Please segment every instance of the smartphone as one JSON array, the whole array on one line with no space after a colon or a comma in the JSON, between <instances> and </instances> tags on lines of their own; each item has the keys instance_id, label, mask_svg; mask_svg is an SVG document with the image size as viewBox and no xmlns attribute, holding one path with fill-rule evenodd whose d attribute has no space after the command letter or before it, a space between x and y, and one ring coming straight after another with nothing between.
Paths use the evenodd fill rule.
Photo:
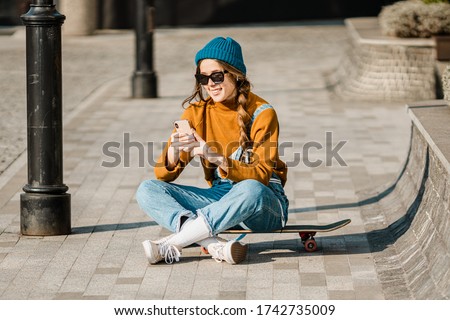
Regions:
<instances>
[{"instance_id":1,"label":"smartphone","mask_svg":"<svg viewBox=\"0 0 450 320\"><path fill-rule=\"evenodd\" d=\"M188 120L178 120L174 122L174 126L177 132L179 133L192 134L192 130L190 124Z\"/></svg>"}]
</instances>

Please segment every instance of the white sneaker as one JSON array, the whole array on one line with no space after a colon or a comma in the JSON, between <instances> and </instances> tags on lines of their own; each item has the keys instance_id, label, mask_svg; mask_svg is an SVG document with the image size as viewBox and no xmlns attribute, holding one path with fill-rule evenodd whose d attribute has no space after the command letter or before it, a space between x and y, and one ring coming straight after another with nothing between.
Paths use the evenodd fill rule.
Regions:
<instances>
[{"instance_id":1,"label":"white sneaker","mask_svg":"<svg viewBox=\"0 0 450 320\"><path fill-rule=\"evenodd\" d=\"M196 243L202 248L202 252L206 254L209 254L208 249L209 245L210 245L214 243L222 243L224 244L229 241L218 236L213 236L202 240Z\"/></svg>"},{"instance_id":2,"label":"white sneaker","mask_svg":"<svg viewBox=\"0 0 450 320\"><path fill-rule=\"evenodd\" d=\"M144 248L145 253L150 264L156 264L164 259L167 264L171 264L175 261L179 261L181 254L180 250L175 246L168 243L162 239L158 241L153 241L147 240L143 241L142 244Z\"/></svg>"},{"instance_id":3,"label":"white sneaker","mask_svg":"<svg viewBox=\"0 0 450 320\"><path fill-rule=\"evenodd\" d=\"M232 240L233 241L213 243L208 246L208 250L212 257L218 262L225 261L230 264L237 264L245 260L248 248L248 245L242 245L240 242Z\"/></svg>"}]
</instances>

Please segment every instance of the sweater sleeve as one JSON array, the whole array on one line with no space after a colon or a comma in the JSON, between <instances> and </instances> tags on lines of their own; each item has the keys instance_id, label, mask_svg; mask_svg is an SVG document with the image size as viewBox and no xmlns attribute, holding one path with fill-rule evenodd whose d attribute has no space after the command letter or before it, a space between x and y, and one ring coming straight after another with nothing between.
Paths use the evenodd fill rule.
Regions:
<instances>
[{"instance_id":1,"label":"sweater sleeve","mask_svg":"<svg viewBox=\"0 0 450 320\"><path fill-rule=\"evenodd\" d=\"M164 181L169 182L173 181L178 178L178 177L187 165L192 159L189 153L183 152L180 153L180 158L175 167L171 171L167 167L167 158L168 150L171 144L170 137L169 137L168 141L162 153L159 158L154 167L154 172L156 179ZM192 126L192 121L189 109L186 109L180 119L185 119L189 120ZM175 132L175 128L172 132Z\"/></svg>"},{"instance_id":2,"label":"sweater sleeve","mask_svg":"<svg viewBox=\"0 0 450 320\"><path fill-rule=\"evenodd\" d=\"M220 170L222 177L227 178L233 181L238 182L247 179L251 179L258 180L267 186L272 175L273 170L278 158L278 147L279 125L276 113L272 107L261 112L255 120L251 128L250 139L253 143L253 147L251 161L247 164L238 160L228 159L228 172Z\"/></svg>"}]
</instances>

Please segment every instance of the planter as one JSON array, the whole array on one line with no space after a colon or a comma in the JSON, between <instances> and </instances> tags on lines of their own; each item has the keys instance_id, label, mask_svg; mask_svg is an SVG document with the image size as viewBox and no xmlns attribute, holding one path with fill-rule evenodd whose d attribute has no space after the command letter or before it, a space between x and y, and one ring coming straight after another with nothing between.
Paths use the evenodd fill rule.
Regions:
<instances>
[{"instance_id":1,"label":"planter","mask_svg":"<svg viewBox=\"0 0 450 320\"><path fill-rule=\"evenodd\" d=\"M433 37L435 41L436 47L436 59L440 61L446 61L450 60L450 35L437 35L433 36Z\"/></svg>"}]
</instances>

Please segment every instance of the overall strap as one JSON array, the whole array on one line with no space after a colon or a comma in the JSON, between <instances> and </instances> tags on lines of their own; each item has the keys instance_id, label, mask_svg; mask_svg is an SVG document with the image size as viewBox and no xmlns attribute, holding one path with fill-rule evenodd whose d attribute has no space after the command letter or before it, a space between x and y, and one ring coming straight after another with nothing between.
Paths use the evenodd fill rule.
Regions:
<instances>
[{"instance_id":1,"label":"overall strap","mask_svg":"<svg viewBox=\"0 0 450 320\"><path fill-rule=\"evenodd\" d=\"M263 104L256 109L251 118L247 126L247 136L249 137L250 135L252 126L257 117L265 110L268 109L273 109L273 107L269 104ZM234 160L240 160L243 152L242 147L239 147L230 157Z\"/></svg>"},{"instance_id":2,"label":"overall strap","mask_svg":"<svg viewBox=\"0 0 450 320\"><path fill-rule=\"evenodd\" d=\"M250 135L251 129L253 124L256 119L264 110L269 109L273 109L273 107L269 104L263 104L257 108L253 114L249 123L247 127L248 135Z\"/></svg>"}]
</instances>

